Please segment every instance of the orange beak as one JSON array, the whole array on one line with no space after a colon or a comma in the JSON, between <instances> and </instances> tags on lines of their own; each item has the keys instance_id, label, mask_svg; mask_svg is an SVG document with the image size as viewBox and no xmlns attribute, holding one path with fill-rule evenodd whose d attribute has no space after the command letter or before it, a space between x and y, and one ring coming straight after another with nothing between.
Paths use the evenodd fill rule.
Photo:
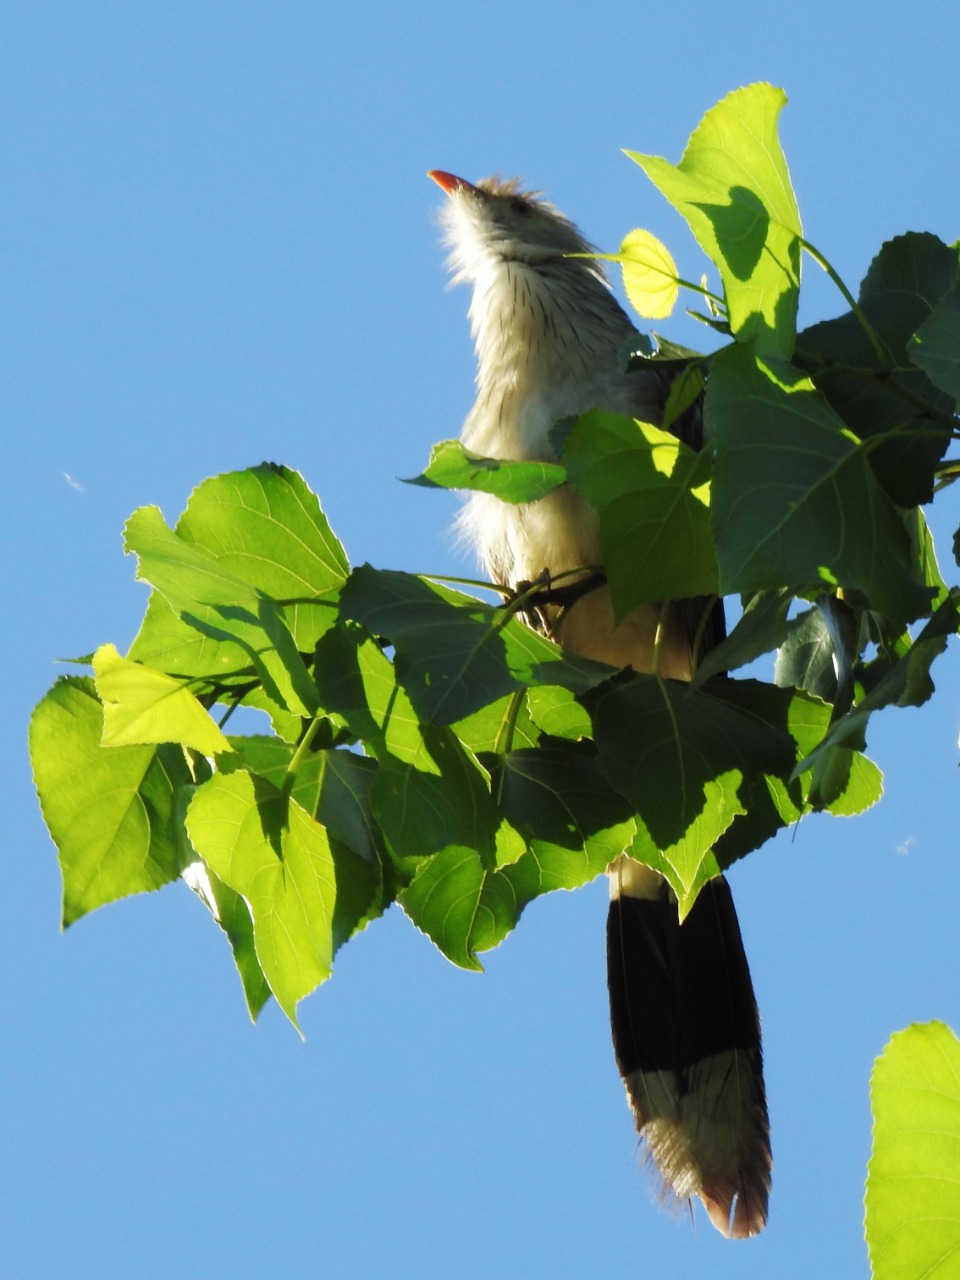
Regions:
<instances>
[{"instance_id":1,"label":"orange beak","mask_svg":"<svg viewBox=\"0 0 960 1280\"><path fill-rule=\"evenodd\" d=\"M438 184L449 196L462 189L475 190L476 188L469 182L448 172L436 169L428 170L428 176Z\"/></svg>"}]
</instances>

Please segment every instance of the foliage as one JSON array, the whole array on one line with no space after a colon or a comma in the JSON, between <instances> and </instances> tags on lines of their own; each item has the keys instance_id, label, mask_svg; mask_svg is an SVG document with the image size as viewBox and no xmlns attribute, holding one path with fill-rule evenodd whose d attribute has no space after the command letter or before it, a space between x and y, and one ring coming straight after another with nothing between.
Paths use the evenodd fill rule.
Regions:
<instances>
[{"instance_id":1,"label":"foliage","mask_svg":"<svg viewBox=\"0 0 960 1280\"><path fill-rule=\"evenodd\" d=\"M875 1280L945 1280L957 1274L957 1258L960 1253L960 1197L957 1190L957 1151L960 1140L960 1042L945 1024L935 1022L912 1026L894 1035L875 1065L871 1082L874 1123L873 1153L869 1165L866 1199L866 1232Z\"/></svg>"},{"instance_id":2,"label":"foliage","mask_svg":"<svg viewBox=\"0 0 960 1280\"><path fill-rule=\"evenodd\" d=\"M654 316L668 312L679 289L696 292L720 349L706 356L640 337L628 361L672 375L664 426L702 402L708 446L698 455L662 428L597 411L558 427L556 461L506 462L472 456L455 440L437 446L418 484L489 492L510 503L534 501L563 483L575 486L598 511L607 580L619 616L644 603L692 597L740 596L740 619L688 686L575 658L525 624L560 582L530 584L492 604L437 579L349 564L315 497L299 474L270 463L203 481L172 529L155 507L137 510L126 525L125 545L152 591L142 626L127 656L104 644L92 657L92 676L63 676L35 709L29 743L42 810L61 857L64 925L107 902L182 878L198 893L230 941L252 1017L272 994L294 1023L299 1000L329 976L335 950L394 902L458 966L479 968L478 954L502 942L533 897L590 881L622 850L664 872L686 912L704 882L810 810L855 814L880 798L880 773L863 755L869 718L879 708L922 704L932 693L931 667L960 623L960 587L944 583L921 507L960 473L947 452L960 426L960 264L957 249L926 233L905 233L880 248L855 298L820 252L806 241L776 127L785 95L765 84L733 92L696 127L680 163L628 152L686 220L722 283L722 295L680 279L669 253L646 232L630 232L618 253L631 299ZM844 314L796 333L803 256L826 270L844 298ZM869 1214L875 1259L888 1188L879 1095L893 1066L886 1058L877 1069L878 1122ZM267 714L273 733L229 735L229 716L241 706ZM727 676L760 656L776 653L773 681Z\"/></svg>"}]
</instances>

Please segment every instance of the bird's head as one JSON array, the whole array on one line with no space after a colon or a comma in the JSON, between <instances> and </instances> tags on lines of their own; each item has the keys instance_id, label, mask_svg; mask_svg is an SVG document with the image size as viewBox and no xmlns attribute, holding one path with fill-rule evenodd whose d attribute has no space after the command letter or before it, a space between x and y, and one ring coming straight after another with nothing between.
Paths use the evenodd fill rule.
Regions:
<instances>
[{"instance_id":1,"label":"bird's head","mask_svg":"<svg viewBox=\"0 0 960 1280\"><path fill-rule=\"evenodd\" d=\"M475 281L482 271L501 263L520 263L535 268L544 264L566 262L582 271L589 260L565 259L566 254L592 253L592 248L573 224L537 193L521 191L519 180L486 179L475 185L443 170L431 170L428 175L447 193L448 199L441 213L441 221L451 252L450 264L455 281ZM599 274L596 263L589 263L590 274Z\"/></svg>"}]
</instances>

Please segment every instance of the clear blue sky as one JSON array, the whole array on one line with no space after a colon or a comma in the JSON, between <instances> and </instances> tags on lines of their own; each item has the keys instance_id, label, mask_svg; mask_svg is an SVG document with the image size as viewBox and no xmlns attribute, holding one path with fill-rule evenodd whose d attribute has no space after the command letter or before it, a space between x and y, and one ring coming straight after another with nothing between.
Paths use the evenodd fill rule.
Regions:
<instances>
[{"instance_id":1,"label":"clear blue sky","mask_svg":"<svg viewBox=\"0 0 960 1280\"><path fill-rule=\"evenodd\" d=\"M273 1005L251 1027L226 945L183 885L105 909L58 935L59 876L26 769L26 719L64 657L132 639L146 598L121 550L120 526L137 505L156 502L172 520L202 477L272 458L304 472L355 562L415 570L463 571L448 541L451 499L396 483L421 469L432 441L456 434L472 395L465 291L446 291L429 166L477 178L496 170L543 188L605 249L640 224L667 241L688 278L704 269L687 231L619 148L678 156L703 111L735 86L767 78L790 94L781 129L808 234L854 287L883 239L912 228L957 238L960 10L952 0L914 4L622 2L301 3L58 3L30 0L0 13L0 414L8 460L0 479L4 532L7 830L2 904L0 1274L75 1280L188 1277L648 1277L779 1280L866 1276L860 1205L869 1142L868 1071L892 1030L935 1016L960 1025L957 954L958 671L955 652L941 662L936 705L878 720L870 744L888 779L886 800L859 820L809 819L731 875L763 1015L775 1163L770 1225L760 1240L737 1245L652 1204L609 1046L604 973L605 885L538 901L479 977L455 971L395 909L340 954L334 979L302 1005L303 1044ZM843 309L812 268L806 322ZM680 321L667 334L693 344L703 334Z\"/></svg>"}]
</instances>

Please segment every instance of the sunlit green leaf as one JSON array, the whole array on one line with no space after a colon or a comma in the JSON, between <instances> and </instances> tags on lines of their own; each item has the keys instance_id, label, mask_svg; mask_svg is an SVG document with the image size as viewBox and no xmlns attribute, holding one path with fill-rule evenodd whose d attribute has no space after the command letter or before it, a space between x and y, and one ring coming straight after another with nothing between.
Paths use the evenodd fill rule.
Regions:
<instances>
[{"instance_id":1,"label":"sunlit green leaf","mask_svg":"<svg viewBox=\"0 0 960 1280\"><path fill-rule=\"evenodd\" d=\"M592 725L589 713L571 691L553 686L534 686L527 692L527 701L532 721L550 736L575 740L592 736ZM516 743L518 747L526 744Z\"/></svg>"},{"instance_id":2,"label":"sunlit green leaf","mask_svg":"<svg viewBox=\"0 0 960 1280\"><path fill-rule=\"evenodd\" d=\"M210 554L169 529L157 507L142 507L129 518L124 533L126 550L139 556L138 576L154 585L177 613L195 629L215 640L232 640L240 644L275 700L297 714L309 714L317 708L316 693L279 607L250 584L232 575Z\"/></svg>"},{"instance_id":3,"label":"sunlit green leaf","mask_svg":"<svg viewBox=\"0 0 960 1280\"><path fill-rule=\"evenodd\" d=\"M297 1003L330 975L333 955L333 919L336 901L336 876L326 830L297 803L264 780L243 771L216 776L197 789L187 813L187 828L192 845L220 879L247 901L253 921L256 954L265 977L284 1012L296 1026Z\"/></svg>"},{"instance_id":4,"label":"sunlit green leaf","mask_svg":"<svg viewBox=\"0 0 960 1280\"><path fill-rule=\"evenodd\" d=\"M231 750L230 744L205 709L181 681L121 657L113 645L104 645L94 654L93 661L97 691L103 706L104 723L103 746L118 746L171 742L181 743L208 756Z\"/></svg>"},{"instance_id":5,"label":"sunlit green leaf","mask_svg":"<svg viewBox=\"0 0 960 1280\"><path fill-rule=\"evenodd\" d=\"M299 601L285 606L283 616L299 650L309 650L335 617L330 606L350 570L343 548L331 530L316 497L296 471L267 462L255 467L208 478L194 490L176 526L177 537L208 554L221 569L254 586L261 595L277 601ZM323 600L324 604L309 603L310 599Z\"/></svg>"},{"instance_id":6,"label":"sunlit green leaf","mask_svg":"<svg viewBox=\"0 0 960 1280\"><path fill-rule=\"evenodd\" d=\"M717 570L710 529L709 500L709 456L695 453L669 432L623 416L593 411L583 416L566 437L564 455L572 484L596 507L600 520L602 555L618 619L641 603L715 593L717 586Z\"/></svg>"},{"instance_id":7,"label":"sunlit green leaf","mask_svg":"<svg viewBox=\"0 0 960 1280\"><path fill-rule=\"evenodd\" d=\"M447 957L460 967L480 971L482 967L475 953L495 947L515 925L521 909L507 874L483 868L476 854L468 848L452 846L425 861L410 885L401 893L398 900L415 925L428 935Z\"/></svg>"},{"instance_id":8,"label":"sunlit green leaf","mask_svg":"<svg viewBox=\"0 0 960 1280\"><path fill-rule=\"evenodd\" d=\"M473 753L499 753L516 748L535 746L541 737L537 725L528 707L528 696L544 692L561 694L565 691L551 689L545 690L536 685L528 694L518 691L495 701L450 726L458 737Z\"/></svg>"},{"instance_id":9,"label":"sunlit green leaf","mask_svg":"<svg viewBox=\"0 0 960 1280\"><path fill-rule=\"evenodd\" d=\"M648 319L667 318L673 311L679 291L676 266L667 248L647 230L635 229L627 234L622 243L618 254L611 257L621 265L624 288L628 299L638 314Z\"/></svg>"},{"instance_id":10,"label":"sunlit green leaf","mask_svg":"<svg viewBox=\"0 0 960 1280\"><path fill-rule=\"evenodd\" d=\"M30 754L43 815L58 850L63 882L62 920L65 927L101 905L129 895L159 888L179 876L183 853L182 838L177 835L177 791L193 783L181 748L174 746L132 746L102 747L103 716L92 679L60 678L36 708L30 723Z\"/></svg>"},{"instance_id":11,"label":"sunlit green leaf","mask_svg":"<svg viewBox=\"0 0 960 1280\"><path fill-rule=\"evenodd\" d=\"M960 1041L941 1021L914 1025L894 1035L875 1064L871 1079L871 1101L874 1121L872 1154L869 1164L866 1192L866 1235L874 1280L949 1280L956 1276L960 1244L960 1195L957 1184L957 1153L960 1148Z\"/></svg>"},{"instance_id":12,"label":"sunlit green leaf","mask_svg":"<svg viewBox=\"0 0 960 1280\"><path fill-rule=\"evenodd\" d=\"M471 453L457 440L448 440L433 446L429 463L423 474L410 482L430 487L479 491L494 494L505 502L520 503L535 501L566 481L565 469L556 463L487 458Z\"/></svg>"},{"instance_id":13,"label":"sunlit green leaf","mask_svg":"<svg viewBox=\"0 0 960 1280\"><path fill-rule=\"evenodd\" d=\"M271 994L269 985L264 976L255 952L253 924L248 907L243 897L225 884L202 861L198 860L183 869L183 879L198 896L227 937L241 981L249 1013L254 1022Z\"/></svg>"},{"instance_id":14,"label":"sunlit green leaf","mask_svg":"<svg viewBox=\"0 0 960 1280\"><path fill-rule=\"evenodd\" d=\"M701 246L720 271L733 332L743 341L754 339L759 350L789 358L794 341L800 270L800 216L778 137L777 122L787 96L781 90L766 84L755 84L732 93L708 111L691 136L678 167L659 157L627 151L686 220Z\"/></svg>"}]
</instances>

